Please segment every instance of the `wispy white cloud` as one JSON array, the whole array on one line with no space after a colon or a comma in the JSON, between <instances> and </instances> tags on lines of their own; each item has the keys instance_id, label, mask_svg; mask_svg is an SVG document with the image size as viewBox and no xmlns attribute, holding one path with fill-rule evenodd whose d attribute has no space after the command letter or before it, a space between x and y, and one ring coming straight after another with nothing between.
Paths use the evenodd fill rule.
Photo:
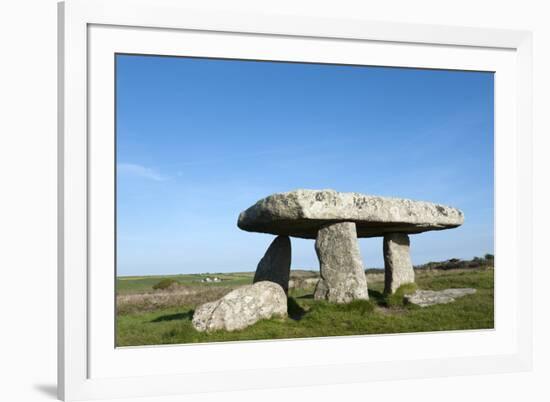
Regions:
<instances>
[{"instance_id":1,"label":"wispy white cloud","mask_svg":"<svg viewBox=\"0 0 550 402\"><path fill-rule=\"evenodd\" d=\"M118 163L117 165L118 173L125 174L150 180L157 181L164 181L168 179L168 177L162 175L151 168L137 164L129 163Z\"/></svg>"}]
</instances>

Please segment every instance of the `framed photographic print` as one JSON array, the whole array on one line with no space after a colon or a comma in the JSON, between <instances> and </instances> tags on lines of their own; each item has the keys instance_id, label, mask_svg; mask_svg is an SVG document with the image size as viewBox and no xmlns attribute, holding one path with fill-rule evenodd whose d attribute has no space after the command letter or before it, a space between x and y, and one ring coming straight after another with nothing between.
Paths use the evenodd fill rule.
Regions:
<instances>
[{"instance_id":1,"label":"framed photographic print","mask_svg":"<svg viewBox=\"0 0 550 402\"><path fill-rule=\"evenodd\" d=\"M200 392L526 370L531 366L530 282L531 278L531 36L529 32L228 13L185 9L176 1L102 1L70 0L59 5L60 80L59 396L66 400L167 395Z\"/></svg>"}]
</instances>

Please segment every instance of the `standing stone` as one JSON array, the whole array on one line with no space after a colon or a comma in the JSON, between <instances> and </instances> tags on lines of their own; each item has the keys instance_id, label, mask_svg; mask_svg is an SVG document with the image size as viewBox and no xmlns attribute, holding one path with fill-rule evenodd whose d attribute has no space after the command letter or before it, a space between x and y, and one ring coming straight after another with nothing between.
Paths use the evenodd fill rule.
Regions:
<instances>
[{"instance_id":1,"label":"standing stone","mask_svg":"<svg viewBox=\"0 0 550 402\"><path fill-rule=\"evenodd\" d=\"M291 259L291 244L288 236L278 236L271 244L257 266L253 282L268 281L276 283L282 287L286 294L288 293L290 271Z\"/></svg>"},{"instance_id":2,"label":"standing stone","mask_svg":"<svg viewBox=\"0 0 550 402\"><path fill-rule=\"evenodd\" d=\"M388 294L393 294L401 285L415 282L415 276L410 256L410 244L409 235L402 233L392 233L384 235L383 245L383 249L385 268L385 287L384 292Z\"/></svg>"},{"instance_id":3,"label":"standing stone","mask_svg":"<svg viewBox=\"0 0 550 402\"><path fill-rule=\"evenodd\" d=\"M348 303L357 299L368 300L368 288L357 240L356 225L352 222L341 222L322 227L318 232L315 247L320 264L321 279L318 283L314 295L314 299L324 299L336 303Z\"/></svg>"}]
</instances>

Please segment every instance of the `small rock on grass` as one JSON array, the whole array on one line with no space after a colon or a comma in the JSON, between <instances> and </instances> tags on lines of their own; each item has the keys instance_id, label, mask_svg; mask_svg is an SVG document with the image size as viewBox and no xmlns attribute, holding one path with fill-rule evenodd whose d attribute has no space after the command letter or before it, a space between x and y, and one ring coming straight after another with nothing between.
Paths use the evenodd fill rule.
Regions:
<instances>
[{"instance_id":1,"label":"small rock on grass","mask_svg":"<svg viewBox=\"0 0 550 402\"><path fill-rule=\"evenodd\" d=\"M409 295L405 295L405 302L417 305L421 307L425 307L438 304L446 304L454 301L458 298L468 295L476 293L476 289L470 288L458 288L454 289L447 289L439 291L427 290L418 290L414 293Z\"/></svg>"}]
</instances>

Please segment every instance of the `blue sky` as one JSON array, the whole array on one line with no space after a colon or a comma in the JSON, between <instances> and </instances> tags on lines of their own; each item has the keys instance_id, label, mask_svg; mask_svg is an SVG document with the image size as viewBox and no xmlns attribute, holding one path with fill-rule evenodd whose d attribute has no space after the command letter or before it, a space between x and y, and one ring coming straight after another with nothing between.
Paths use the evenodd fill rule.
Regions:
<instances>
[{"instance_id":1,"label":"blue sky","mask_svg":"<svg viewBox=\"0 0 550 402\"><path fill-rule=\"evenodd\" d=\"M458 207L465 212L465 224L457 229L410 236L413 264L452 258L467 258L493 252L493 73L225 60L126 55L117 55L117 275L130 275L253 271L274 236L240 231L236 225L238 214L258 200L272 193L304 188L350 191L431 201ZM292 239L292 268L319 269L312 240ZM383 266L381 238L359 240L366 268Z\"/></svg>"}]
</instances>

